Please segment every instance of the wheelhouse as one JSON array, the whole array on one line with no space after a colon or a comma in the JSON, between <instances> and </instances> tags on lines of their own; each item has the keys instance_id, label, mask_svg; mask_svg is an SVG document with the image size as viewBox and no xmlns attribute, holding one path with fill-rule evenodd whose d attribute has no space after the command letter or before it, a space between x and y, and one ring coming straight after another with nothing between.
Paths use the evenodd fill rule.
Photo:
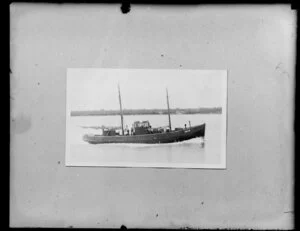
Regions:
<instances>
[{"instance_id":1,"label":"wheelhouse","mask_svg":"<svg viewBox=\"0 0 300 231\"><path fill-rule=\"evenodd\" d=\"M135 121L133 124L133 135L139 135L152 133L151 130L151 126L149 122L150 121L145 121L139 122L141 121Z\"/></svg>"}]
</instances>

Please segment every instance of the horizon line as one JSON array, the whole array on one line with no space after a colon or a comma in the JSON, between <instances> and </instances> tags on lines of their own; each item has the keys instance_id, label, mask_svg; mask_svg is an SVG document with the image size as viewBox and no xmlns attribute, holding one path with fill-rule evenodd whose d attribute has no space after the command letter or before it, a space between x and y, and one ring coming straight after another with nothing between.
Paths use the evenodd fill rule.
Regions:
<instances>
[{"instance_id":1,"label":"horizon line","mask_svg":"<svg viewBox=\"0 0 300 231\"><path fill-rule=\"evenodd\" d=\"M224 108L221 106L216 106L212 107L201 107L185 108L170 108L170 110L180 110L197 109L214 109L218 108L219 109ZM117 108L115 109L82 109L70 110L73 111L117 111L121 110ZM123 110L166 110L168 109L162 108L123 108Z\"/></svg>"}]
</instances>

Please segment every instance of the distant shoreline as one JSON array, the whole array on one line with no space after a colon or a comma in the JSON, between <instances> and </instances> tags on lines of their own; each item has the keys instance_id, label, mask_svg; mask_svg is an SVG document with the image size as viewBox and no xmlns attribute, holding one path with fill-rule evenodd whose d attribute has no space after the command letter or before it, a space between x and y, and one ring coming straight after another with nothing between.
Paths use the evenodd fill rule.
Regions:
<instances>
[{"instance_id":1,"label":"distant shoreline","mask_svg":"<svg viewBox=\"0 0 300 231\"><path fill-rule=\"evenodd\" d=\"M178 108L174 109L170 109L170 114L178 115L183 114L221 114L222 112L222 108L220 107L214 107L212 108L192 108L182 109ZM88 111L71 111L71 116L113 116L120 115L120 110L92 110ZM164 115L168 114L168 110L166 109L123 109L123 115Z\"/></svg>"}]
</instances>

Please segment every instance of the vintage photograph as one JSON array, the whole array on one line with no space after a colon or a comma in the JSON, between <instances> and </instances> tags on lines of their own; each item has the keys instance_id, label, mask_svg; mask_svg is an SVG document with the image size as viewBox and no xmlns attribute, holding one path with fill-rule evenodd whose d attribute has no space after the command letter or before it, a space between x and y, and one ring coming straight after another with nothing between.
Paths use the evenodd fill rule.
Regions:
<instances>
[{"instance_id":1,"label":"vintage photograph","mask_svg":"<svg viewBox=\"0 0 300 231\"><path fill-rule=\"evenodd\" d=\"M138 69L76 68L69 68L67 72L66 135L66 157L65 161L67 166L103 166L136 167L194 168L226 168L227 76L227 70Z\"/></svg>"}]
</instances>

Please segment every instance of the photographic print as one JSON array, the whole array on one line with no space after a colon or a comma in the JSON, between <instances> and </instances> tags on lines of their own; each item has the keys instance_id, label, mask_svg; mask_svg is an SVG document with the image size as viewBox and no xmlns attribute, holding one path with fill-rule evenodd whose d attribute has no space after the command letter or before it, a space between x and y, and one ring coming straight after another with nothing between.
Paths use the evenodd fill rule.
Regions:
<instances>
[{"instance_id":1,"label":"photographic print","mask_svg":"<svg viewBox=\"0 0 300 231\"><path fill-rule=\"evenodd\" d=\"M194 168L226 168L226 158L227 70L205 70L125 69L69 68L67 72L66 136L66 166L103 166L136 167Z\"/></svg>"}]
</instances>

